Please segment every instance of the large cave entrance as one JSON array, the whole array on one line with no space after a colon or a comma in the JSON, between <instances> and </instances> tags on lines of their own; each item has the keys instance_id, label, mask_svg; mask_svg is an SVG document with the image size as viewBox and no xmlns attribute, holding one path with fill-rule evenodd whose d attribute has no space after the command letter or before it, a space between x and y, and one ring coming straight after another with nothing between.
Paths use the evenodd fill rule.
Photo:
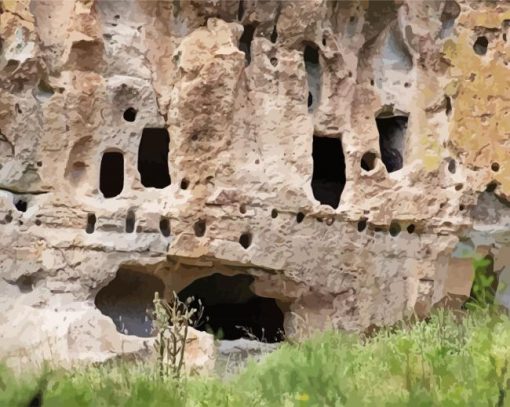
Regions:
<instances>
[{"instance_id":1,"label":"large cave entrance","mask_svg":"<svg viewBox=\"0 0 510 407\"><path fill-rule=\"evenodd\" d=\"M134 270L121 268L117 273L116 277L105 287L100 290L96 296L95 301L96 307L104 314L110 317L114 322L118 331L124 334L146 337L152 336L152 322L151 315L153 307L153 300L155 292L159 292L161 298L164 293L164 283L158 278L152 275Z\"/></svg>"},{"instance_id":2,"label":"large cave entrance","mask_svg":"<svg viewBox=\"0 0 510 407\"><path fill-rule=\"evenodd\" d=\"M261 297L254 294L250 288L254 278L247 275L226 276L219 274L214 274L210 276L198 279L184 289L180 291L178 295L181 301L185 301L188 297L195 297L192 303L196 308L199 299L204 307L203 322L196 328L200 330L209 332L222 339L231 340L243 338L254 339L271 343L278 342L284 339L284 331L283 326L284 316L277 304L275 299Z\"/></svg>"}]
</instances>

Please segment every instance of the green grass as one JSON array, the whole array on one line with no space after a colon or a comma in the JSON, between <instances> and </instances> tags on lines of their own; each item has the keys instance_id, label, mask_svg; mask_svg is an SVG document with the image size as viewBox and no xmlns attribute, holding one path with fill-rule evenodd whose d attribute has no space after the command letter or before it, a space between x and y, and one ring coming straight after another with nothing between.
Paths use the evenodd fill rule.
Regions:
<instances>
[{"instance_id":1,"label":"green grass","mask_svg":"<svg viewBox=\"0 0 510 407\"><path fill-rule=\"evenodd\" d=\"M404 406L510 406L510 396L506 392L510 385L510 373L507 368L510 358L510 321L507 316L482 310L469 313L460 321L447 312L440 312L432 316L431 320L380 331L374 337L362 339L358 336L329 332L297 345L286 344L259 363L251 363L238 375L226 381L213 378L190 377L177 384L170 380L160 380L151 368L140 364L119 364L70 372L52 371L36 376L25 374L15 377L5 369L0 370L0 406L24 406L41 390L43 406L303 406Z\"/></svg>"}]
</instances>

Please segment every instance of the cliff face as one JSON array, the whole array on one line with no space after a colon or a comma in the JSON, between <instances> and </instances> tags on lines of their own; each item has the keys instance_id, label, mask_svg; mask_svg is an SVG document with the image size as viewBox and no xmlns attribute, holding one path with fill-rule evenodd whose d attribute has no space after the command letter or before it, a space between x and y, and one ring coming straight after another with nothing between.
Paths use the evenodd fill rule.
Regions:
<instances>
[{"instance_id":1,"label":"cliff face","mask_svg":"<svg viewBox=\"0 0 510 407\"><path fill-rule=\"evenodd\" d=\"M243 336L232 327L246 324L260 339L262 327L274 339L328 326L352 330L390 324L414 312L425 315L433 304L470 294L472 256L490 256L493 270L505 281L510 260L509 235L510 143L509 59L510 5L491 1L300 1L224 0L214 1L2 0L0 11L0 355L11 359L49 357L94 360L145 348L151 324L144 316L154 291L186 293L203 299L213 328L222 327L228 338ZM506 302L503 288L497 294Z\"/></svg>"}]
</instances>

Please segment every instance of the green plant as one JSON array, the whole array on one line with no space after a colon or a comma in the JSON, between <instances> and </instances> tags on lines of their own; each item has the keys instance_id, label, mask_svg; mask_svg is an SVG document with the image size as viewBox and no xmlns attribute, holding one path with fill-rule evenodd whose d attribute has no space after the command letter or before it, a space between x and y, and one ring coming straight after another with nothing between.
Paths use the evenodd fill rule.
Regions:
<instances>
[{"instance_id":1,"label":"green plant","mask_svg":"<svg viewBox=\"0 0 510 407\"><path fill-rule=\"evenodd\" d=\"M175 379L180 378L184 360L185 351L188 340L189 326L195 326L201 320L203 313L203 307L199 299L197 309L190 306L194 299L191 297L185 301L181 301L175 292L172 293L172 300L168 302L160 298L157 291L154 298L154 325L157 337L154 345L157 352L160 378L170 376Z\"/></svg>"},{"instance_id":2,"label":"green plant","mask_svg":"<svg viewBox=\"0 0 510 407\"><path fill-rule=\"evenodd\" d=\"M327 332L294 345L286 343L259 362L252 361L243 371L222 381L215 377L183 376L177 381L170 374L154 381L154 375L159 376L158 367L143 363L113 362L106 365L46 373L44 379L27 370L17 376L0 367L0 406L26 406L41 390L43 407L50 406L90 407L101 406L177 406L181 407L216 406L246 407L307 406L510 406L510 399L507 395L510 387L510 319L505 313L489 308L477 308L459 315L439 310L427 319L390 328L382 328L372 336L361 339L358 335L335 331Z\"/></svg>"},{"instance_id":3,"label":"green plant","mask_svg":"<svg viewBox=\"0 0 510 407\"><path fill-rule=\"evenodd\" d=\"M474 257L472 260L472 265L474 272L474 276L470 299L467 306L472 308L475 307L487 308L494 304L497 286L497 279L492 269L493 263L492 258L488 256L484 257Z\"/></svg>"}]
</instances>

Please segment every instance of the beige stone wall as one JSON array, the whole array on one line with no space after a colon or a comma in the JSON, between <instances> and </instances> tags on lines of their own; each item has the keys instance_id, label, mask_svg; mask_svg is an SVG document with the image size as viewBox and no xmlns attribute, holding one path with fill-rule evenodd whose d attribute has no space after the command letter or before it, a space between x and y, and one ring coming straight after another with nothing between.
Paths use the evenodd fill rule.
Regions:
<instances>
[{"instance_id":1,"label":"beige stone wall","mask_svg":"<svg viewBox=\"0 0 510 407\"><path fill-rule=\"evenodd\" d=\"M0 2L0 312L0 354L12 357L19 351L55 339L67 360L129 351L121 343L132 340L129 350L138 349L140 340L113 332L113 323L95 308L94 295L114 278L119 267L127 265L161 277L169 293L213 272L255 275L254 292L286 304L285 324L288 335L306 328L331 326L353 330L392 323L414 312L425 313L447 294L468 295L473 272L454 251L459 241L468 242L474 254L481 245L496 257L507 250L507 200L510 194L508 154L510 130L509 74L510 6L502 1L298 1L226 0L214 1L4 0ZM319 203L312 192L312 136L340 138L345 160L346 183L337 209ZM137 167L139 141L144 128L167 128L170 138L168 161L172 184L163 189L143 187ZM388 111L408 116L401 170L389 173L381 160L376 115ZM124 184L120 195L106 199L99 189L100 162L105 150L124 153ZM318 47L320 70L317 97L308 109L308 81L303 54L306 43ZM244 26L256 24L249 66L239 45ZM372 171L361 169L361 157L368 151L377 155ZM125 233L127 211L135 212L135 232ZM488 40L487 52L479 54L472 47L480 36ZM162 217L170 220L170 236L163 236L158 227ZM94 233L85 232L89 213L97 217ZM238 241L243 232L252 234L251 246L244 248ZM127 108L137 109L136 119L130 123L122 117ZM98 343L79 347L73 345L94 334ZM205 221L205 235L196 237L194 224ZM14 206L20 198L28 204L24 213ZM482 193L492 181L492 193Z\"/></svg>"}]
</instances>

